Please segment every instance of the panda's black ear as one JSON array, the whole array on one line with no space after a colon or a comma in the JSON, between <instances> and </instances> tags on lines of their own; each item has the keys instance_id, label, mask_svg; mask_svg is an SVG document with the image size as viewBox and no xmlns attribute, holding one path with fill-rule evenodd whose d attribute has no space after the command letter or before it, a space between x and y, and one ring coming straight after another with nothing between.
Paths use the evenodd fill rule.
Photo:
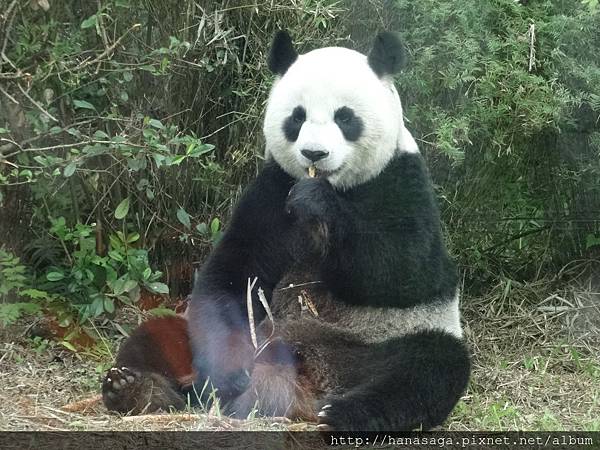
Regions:
<instances>
[{"instance_id":1,"label":"panda's black ear","mask_svg":"<svg viewBox=\"0 0 600 450\"><path fill-rule=\"evenodd\" d=\"M380 77L385 75L394 74L400 71L404 65L406 58L406 54L405 49L401 41L399 34L394 32L380 32L376 37L373 47L368 56L368 62L373 71Z\"/></svg>"},{"instance_id":2,"label":"panda's black ear","mask_svg":"<svg viewBox=\"0 0 600 450\"><path fill-rule=\"evenodd\" d=\"M275 75L284 75L287 70L297 59L298 55L293 46L291 38L287 31L281 30L275 34L268 59L268 67Z\"/></svg>"}]
</instances>

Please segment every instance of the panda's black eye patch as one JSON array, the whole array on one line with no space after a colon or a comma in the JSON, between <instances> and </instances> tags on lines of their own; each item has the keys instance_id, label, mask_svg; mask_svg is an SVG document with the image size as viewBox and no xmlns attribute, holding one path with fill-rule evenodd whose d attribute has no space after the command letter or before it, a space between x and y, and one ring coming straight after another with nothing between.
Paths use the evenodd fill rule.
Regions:
<instances>
[{"instance_id":1,"label":"panda's black eye patch","mask_svg":"<svg viewBox=\"0 0 600 450\"><path fill-rule=\"evenodd\" d=\"M334 114L334 120L342 132L345 139L349 141L355 141L359 139L363 130L363 122L354 112L351 108L345 106L336 110Z\"/></svg>"},{"instance_id":2,"label":"panda's black eye patch","mask_svg":"<svg viewBox=\"0 0 600 450\"><path fill-rule=\"evenodd\" d=\"M292 114L285 119L283 125L283 131L285 136L288 141L293 142L297 140L300 130L303 124L306 120L306 110L301 106L296 106L292 112Z\"/></svg>"}]
</instances>

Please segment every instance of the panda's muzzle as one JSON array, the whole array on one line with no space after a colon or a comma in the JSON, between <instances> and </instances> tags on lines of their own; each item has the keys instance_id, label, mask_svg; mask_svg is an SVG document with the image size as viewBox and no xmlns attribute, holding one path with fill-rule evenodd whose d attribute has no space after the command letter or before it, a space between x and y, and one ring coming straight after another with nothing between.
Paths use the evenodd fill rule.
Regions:
<instances>
[{"instance_id":1,"label":"panda's muzzle","mask_svg":"<svg viewBox=\"0 0 600 450\"><path fill-rule=\"evenodd\" d=\"M306 158L312 162L314 163L322 159L326 158L329 154L329 152L320 150L313 150L303 149L305 150L301 150L301 154Z\"/></svg>"}]
</instances>

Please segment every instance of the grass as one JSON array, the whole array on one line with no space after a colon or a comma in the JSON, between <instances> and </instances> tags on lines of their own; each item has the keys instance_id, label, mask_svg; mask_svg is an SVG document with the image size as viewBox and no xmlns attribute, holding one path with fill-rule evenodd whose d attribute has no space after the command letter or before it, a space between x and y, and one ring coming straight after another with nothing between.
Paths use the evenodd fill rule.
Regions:
<instances>
[{"instance_id":1,"label":"grass","mask_svg":"<svg viewBox=\"0 0 600 450\"><path fill-rule=\"evenodd\" d=\"M463 303L465 333L474 355L471 381L467 391L443 428L456 431L495 430L600 431L600 333L597 327L600 311L597 294L572 287L553 291L550 284L516 286L507 296L505 286L500 286L484 298L464 298ZM125 418L109 413L99 403L84 412L68 412L60 409L66 404L89 397L98 392L100 378L110 361L108 349L81 354L75 354L50 341L29 339L24 336L24 327L13 326L2 331L2 342L0 350L0 373L4 386L0 393L0 430L305 430L313 430L315 425L259 418L252 414L244 421L227 418L215 410L208 414L189 409L183 412L143 418ZM538 306L550 303L557 305L556 314ZM565 301L574 306L566 310L560 307Z\"/></svg>"},{"instance_id":2,"label":"grass","mask_svg":"<svg viewBox=\"0 0 600 450\"><path fill-rule=\"evenodd\" d=\"M507 294L506 284L498 286L489 297L463 300L467 338L474 352L473 373L467 393L458 405L446 426L453 430L541 430L550 431L569 430L594 431L598 429L600 413L600 331L600 304L597 289L570 286L558 290L552 289L552 283L539 283L535 285L514 285Z\"/></svg>"}]
</instances>

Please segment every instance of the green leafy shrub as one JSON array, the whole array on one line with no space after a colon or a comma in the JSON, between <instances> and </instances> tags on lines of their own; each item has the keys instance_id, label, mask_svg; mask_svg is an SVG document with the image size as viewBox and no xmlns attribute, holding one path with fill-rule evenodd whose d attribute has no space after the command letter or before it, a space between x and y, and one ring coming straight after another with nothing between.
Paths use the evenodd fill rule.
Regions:
<instances>
[{"instance_id":1,"label":"green leafy shrub","mask_svg":"<svg viewBox=\"0 0 600 450\"><path fill-rule=\"evenodd\" d=\"M26 267L21 263L20 258L0 248L0 295L3 298L8 295L11 291L17 291L25 287L26 275L25 277Z\"/></svg>"},{"instance_id":2,"label":"green leafy shrub","mask_svg":"<svg viewBox=\"0 0 600 450\"><path fill-rule=\"evenodd\" d=\"M46 297L46 293L32 289L27 287L28 276L26 266L21 263L20 258L0 247L0 323L4 326L14 323L21 317L26 314L38 314L41 306L33 301L22 302L17 300L28 298L32 300Z\"/></svg>"},{"instance_id":3,"label":"green leafy shrub","mask_svg":"<svg viewBox=\"0 0 600 450\"><path fill-rule=\"evenodd\" d=\"M596 180L600 177L599 148L594 137L599 127L600 64L598 59L600 15L580 2L562 1L528 2L526 6L512 1L467 2L432 0L418 2L395 0L393 4L394 17L409 47L410 59L407 69L398 79L409 124L428 160L441 197L444 216L453 247L471 281L478 280L485 285L499 276L523 280L554 272L572 259L587 257L586 236L598 231L597 212L600 208L600 194Z\"/></svg>"},{"instance_id":4,"label":"green leafy shrub","mask_svg":"<svg viewBox=\"0 0 600 450\"><path fill-rule=\"evenodd\" d=\"M46 268L45 278L49 283L45 284L49 292L55 293L69 299L71 303L79 312L81 320L99 316L105 312L112 313L115 309L115 300L128 304L138 301L142 287L153 293L168 294L168 286L158 281L163 274L150 268L147 250L133 247L140 238L139 233L126 234L120 231L110 236L109 246L106 256L99 255L96 250L96 240L93 225L76 224L73 228L67 227L64 216L52 221L51 232L65 250L66 261L59 266Z\"/></svg>"}]
</instances>

